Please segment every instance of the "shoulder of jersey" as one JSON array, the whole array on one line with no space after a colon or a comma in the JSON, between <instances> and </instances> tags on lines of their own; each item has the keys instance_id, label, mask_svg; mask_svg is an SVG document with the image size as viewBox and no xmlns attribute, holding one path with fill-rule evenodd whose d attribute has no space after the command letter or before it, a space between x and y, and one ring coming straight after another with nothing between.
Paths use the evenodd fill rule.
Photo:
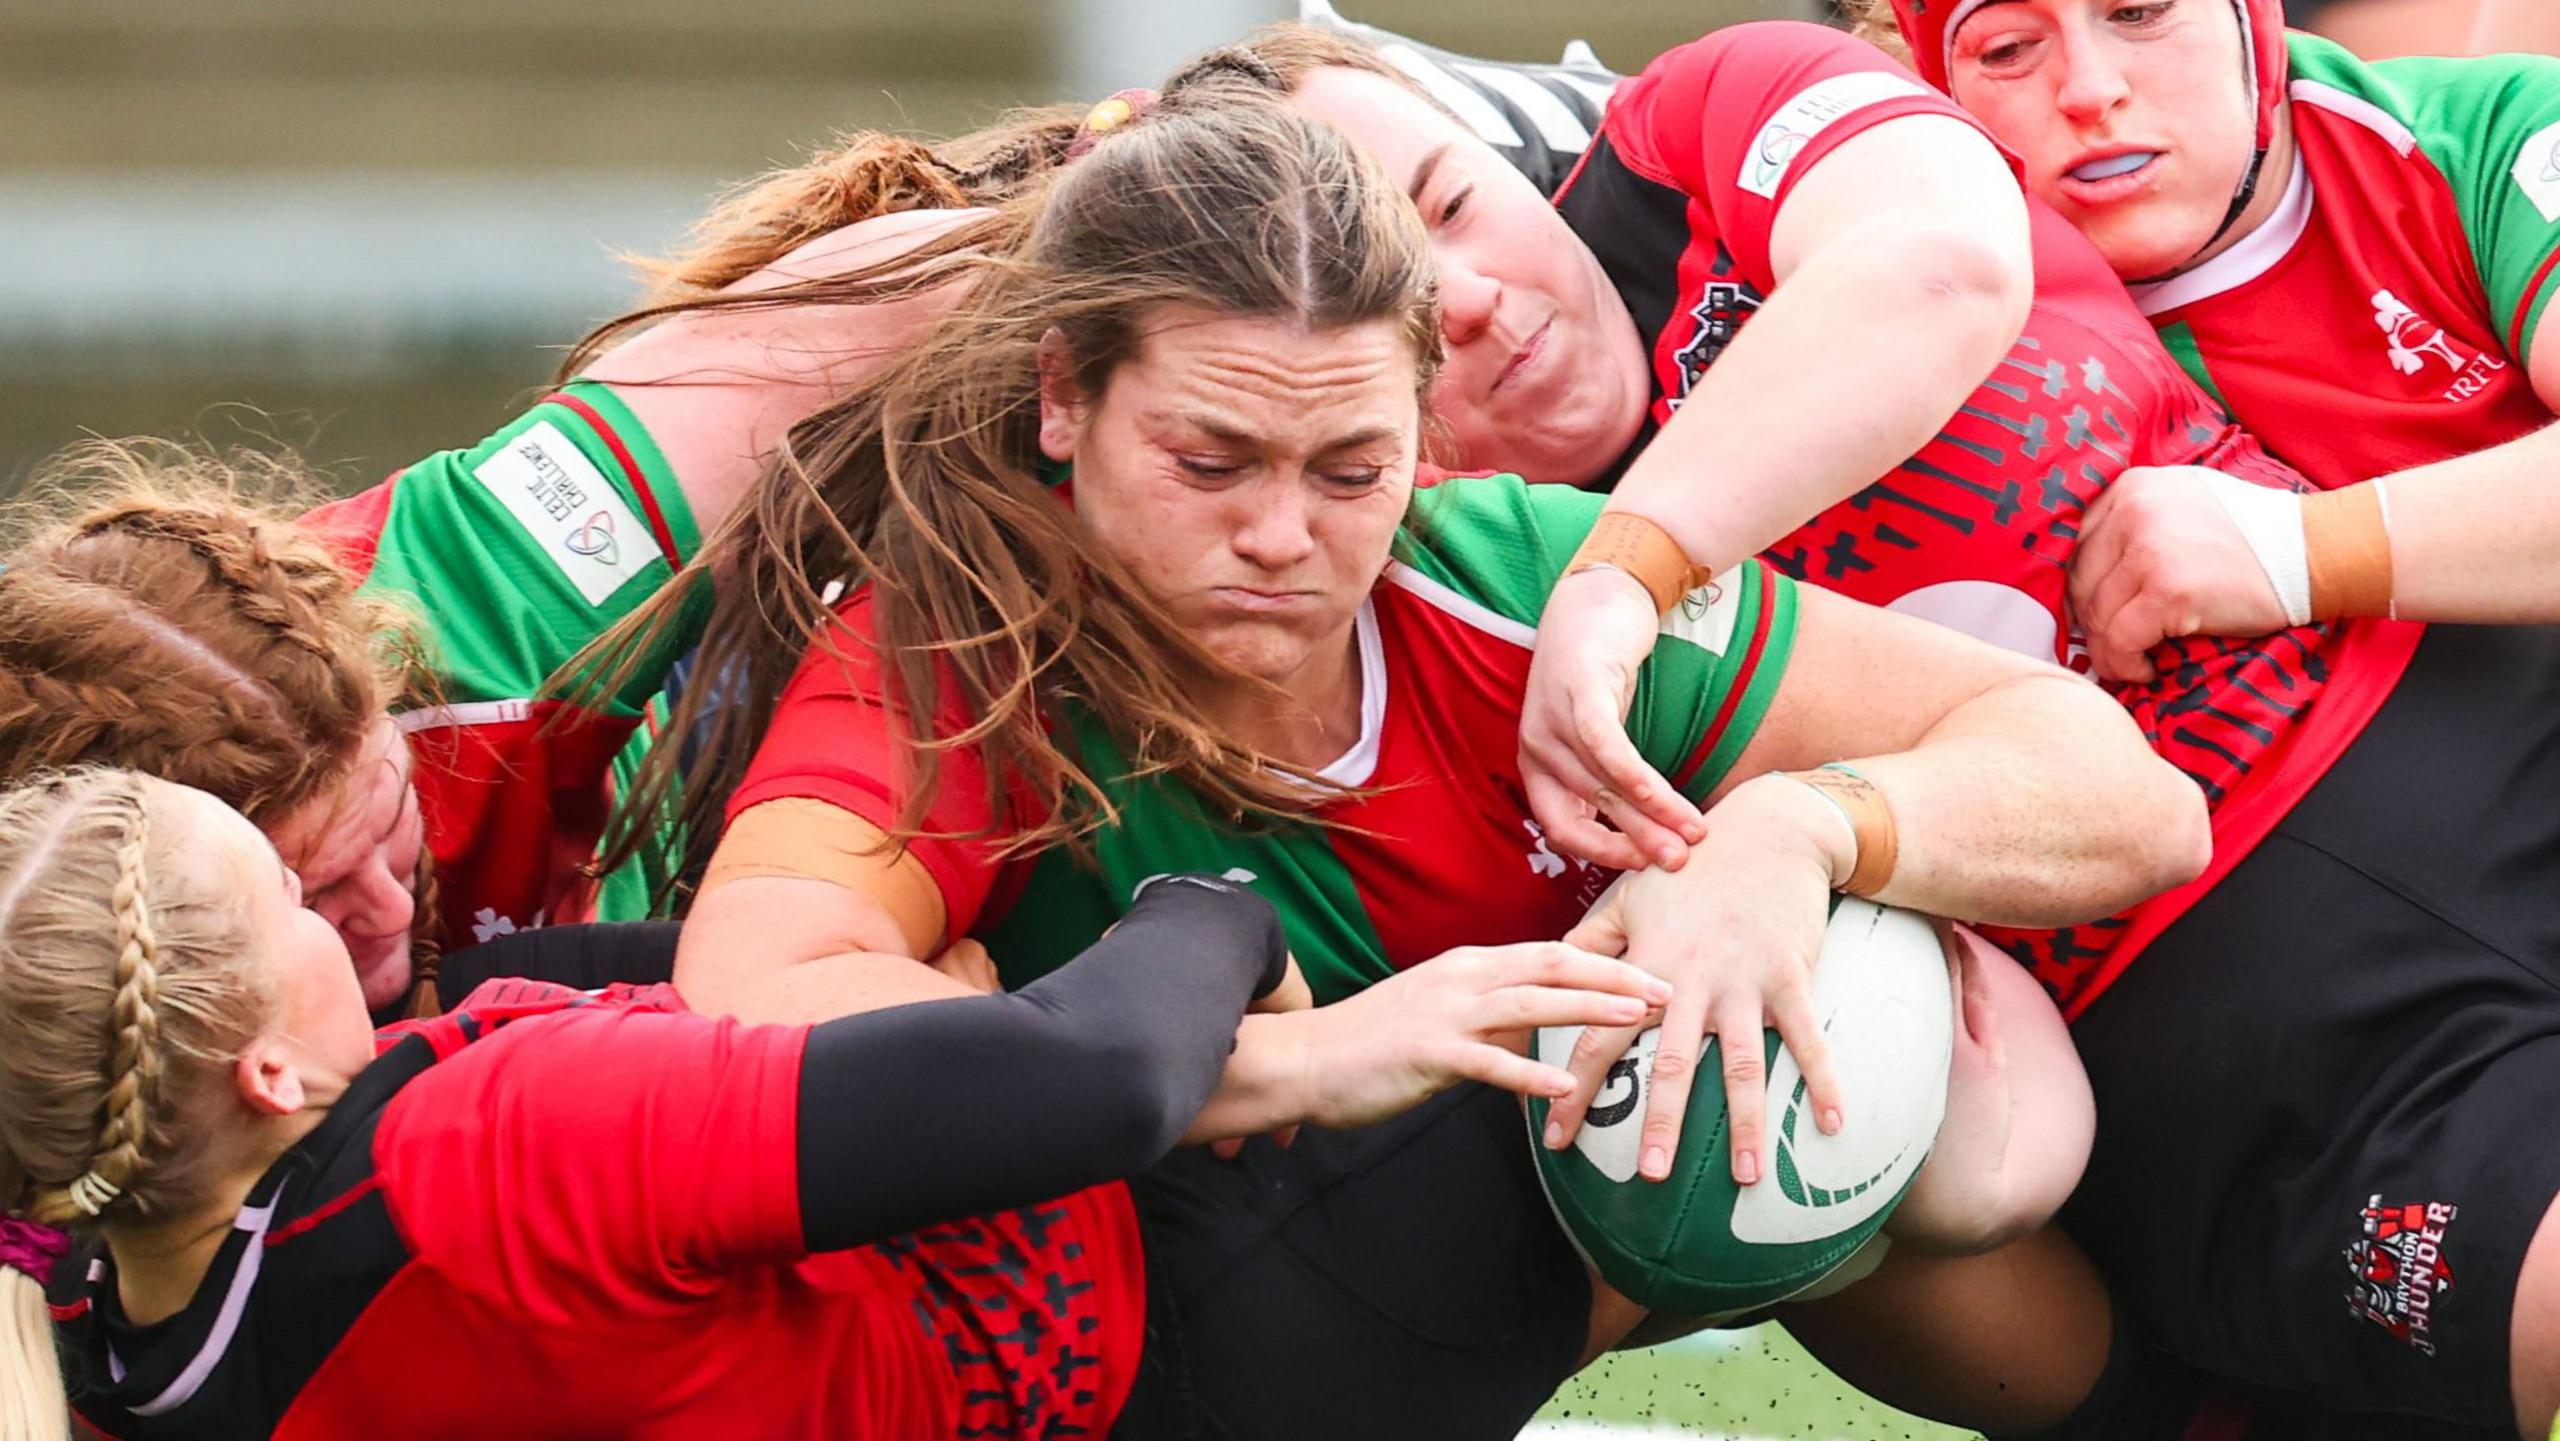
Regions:
<instances>
[{"instance_id":1,"label":"shoulder of jersey","mask_svg":"<svg viewBox=\"0 0 2560 1441\"><path fill-rule=\"evenodd\" d=\"M1496 61L1443 50L1397 33L1346 19L1328 0L1300 0L1300 22L1346 35L1371 46L1537 184L1542 192L1552 194L1570 173L1597 132L1609 98L1622 77L1602 64L1586 41L1573 40L1553 63Z\"/></svg>"}]
</instances>

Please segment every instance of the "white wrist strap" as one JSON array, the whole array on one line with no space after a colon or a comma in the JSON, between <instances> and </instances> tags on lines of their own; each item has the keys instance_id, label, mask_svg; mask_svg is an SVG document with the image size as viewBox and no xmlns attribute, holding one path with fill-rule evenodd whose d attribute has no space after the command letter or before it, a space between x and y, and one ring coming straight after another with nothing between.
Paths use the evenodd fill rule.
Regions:
<instances>
[{"instance_id":1,"label":"white wrist strap","mask_svg":"<svg viewBox=\"0 0 2560 1441\"><path fill-rule=\"evenodd\" d=\"M2208 490L2246 541L2270 583L2291 626L2307 625L2312 619L2310 576L2300 496L2292 492L2249 483L2200 466Z\"/></svg>"},{"instance_id":2,"label":"white wrist strap","mask_svg":"<svg viewBox=\"0 0 2560 1441\"><path fill-rule=\"evenodd\" d=\"M2387 548L2391 527L2391 509L2385 482L2381 476L2368 481L2375 496L2384 531L2384 541ZM2386 607L2386 618L2398 620L2396 594Z\"/></svg>"}]
</instances>

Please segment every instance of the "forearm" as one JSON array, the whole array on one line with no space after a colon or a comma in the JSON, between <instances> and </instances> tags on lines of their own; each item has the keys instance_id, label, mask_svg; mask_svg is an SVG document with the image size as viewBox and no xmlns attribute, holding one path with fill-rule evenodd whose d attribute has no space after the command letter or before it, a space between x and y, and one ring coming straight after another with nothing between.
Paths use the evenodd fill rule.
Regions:
<instances>
[{"instance_id":1,"label":"forearm","mask_svg":"<svg viewBox=\"0 0 2560 1441\"><path fill-rule=\"evenodd\" d=\"M1069 965L1019 992L874 1012L813 1029L801 1072L799 1161L804 1235L813 1251L856 1245L941 1220L1047 1199L1145 1168L1173 1146L1217 1083L1246 1003L1275 980L1284 950L1275 914L1248 892L1159 882L1121 923Z\"/></svg>"},{"instance_id":2,"label":"forearm","mask_svg":"<svg viewBox=\"0 0 2560 1441\"><path fill-rule=\"evenodd\" d=\"M2051 927L2108 915L2199 873L2211 848L2204 803L2195 785L2150 752L2128 716L2097 687L2054 673L2007 681L1954 708L1907 751L1847 760L1885 794L1899 839L1896 865L1876 900L1932 914L2009 926ZM1833 810L1825 831L1836 839L1847 829Z\"/></svg>"},{"instance_id":3,"label":"forearm","mask_svg":"<svg viewBox=\"0 0 2560 1441\"><path fill-rule=\"evenodd\" d=\"M689 982L680 960L676 986L692 1009L755 1024L812 1025L921 1002L972 999L981 993L912 957L879 952L852 952L806 960L782 968L699 983Z\"/></svg>"},{"instance_id":4,"label":"forearm","mask_svg":"<svg viewBox=\"0 0 2560 1441\"><path fill-rule=\"evenodd\" d=\"M1215 1088L1182 1137L1185 1144L1196 1144L1266 1133L1300 1122L1306 1114L1306 1027L1313 1023L1311 1011L1245 1016L1234 1034L1234 1045Z\"/></svg>"},{"instance_id":5,"label":"forearm","mask_svg":"<svg viewBox=\"0 0 2560 1441\"><path fill-rule=\"evenodd\" d=\"M1823 510L1868 486L1927 444L2007 352L2024 324L2028 283L1958 249L1914 263L1894 264L1861 226L1806 259L1743 330L1619 484L1608 506L1662 523L1692 560L1722 571L1771 545Z\"/></svg>"},{"instance_id":6,"label":"forearm","mask_svg":"<svg viewBox=\"0 0 2560 1441\"><path fill-rule=\"evenodd\" d=\"M2553 426L2473 454L2404 471L2381 479L2387 498L2394 611L2402 619L2491 624L2519 624L2560 622L2560 568L2551 562L2560 552L2560 426Z\"/></svg>"}]
</instances>

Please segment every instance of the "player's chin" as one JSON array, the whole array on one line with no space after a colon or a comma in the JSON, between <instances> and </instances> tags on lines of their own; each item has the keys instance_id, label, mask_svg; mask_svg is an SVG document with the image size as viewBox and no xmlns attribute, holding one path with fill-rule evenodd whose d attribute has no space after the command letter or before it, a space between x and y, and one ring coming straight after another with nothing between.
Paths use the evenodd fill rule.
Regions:
<instances>
[{"instance_id":1,"label":"player's chin","mask_svg":"<svg viewBox=\"0 0 2560 1441\"><path fill-rule=\"evenodd\" d=\"M1211 654L1236 673L1284 688L1303 675L1319 641L1304 624L1260 619L1228 620L1197 628L1194 632Z\"/></svg>"},{"instance_id":2,"label":"player's chin","mask_svg":"<svg viewBox=\"0 0 2560 1441\"><path fill-rule=\"evenodd\" d=\"M411 989L415 974L411 939L404 935L377 941L350 942L350 953L368 1009L380 1011L400 1001Z\"/></svg>"},{"instance_id":3,"label":"player's chin","mask_svg":"<svg viewBox=\"0 0 2560 1441\"><path fill-rule=\"evenodd\" d=\"M2212 205L2165 194L2102 209L2065 209L2064 214L2089 238L2121 280L2132 283L2164 277L2185 268L2214 239L2222 211Z\"/></svg>"}]
</instances>

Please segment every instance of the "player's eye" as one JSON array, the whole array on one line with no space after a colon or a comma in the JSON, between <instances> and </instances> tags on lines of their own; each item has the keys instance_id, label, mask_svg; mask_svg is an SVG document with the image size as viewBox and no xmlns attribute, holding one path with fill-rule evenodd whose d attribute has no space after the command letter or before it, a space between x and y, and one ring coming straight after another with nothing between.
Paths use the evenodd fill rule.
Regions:
<instances>
[{"instance_id":1,"label":"player's eye","mask_svg":"<svg viewBox=\"0 0 2560 1441\"><path fill-rule=\"evenodd\" d=\"M1438 210L1435 223L1444 226L1454 223L1466 210L1472 197L1472 186L1466 186L1459 189L1443 201Z\"/></svg>"},{"instance_id":2,"label":"player's eye","mask_svg":"<svg viewBox=\"0 0 2560 1441\"><path fill-rule=\"evenodd\" d=\"M1241 473L1243 467L1238 463L1222 458L1182 455L1176 457L1177 463L1188 476L1204 480L1229 480Z\"/></svg>"}]
</instances>

